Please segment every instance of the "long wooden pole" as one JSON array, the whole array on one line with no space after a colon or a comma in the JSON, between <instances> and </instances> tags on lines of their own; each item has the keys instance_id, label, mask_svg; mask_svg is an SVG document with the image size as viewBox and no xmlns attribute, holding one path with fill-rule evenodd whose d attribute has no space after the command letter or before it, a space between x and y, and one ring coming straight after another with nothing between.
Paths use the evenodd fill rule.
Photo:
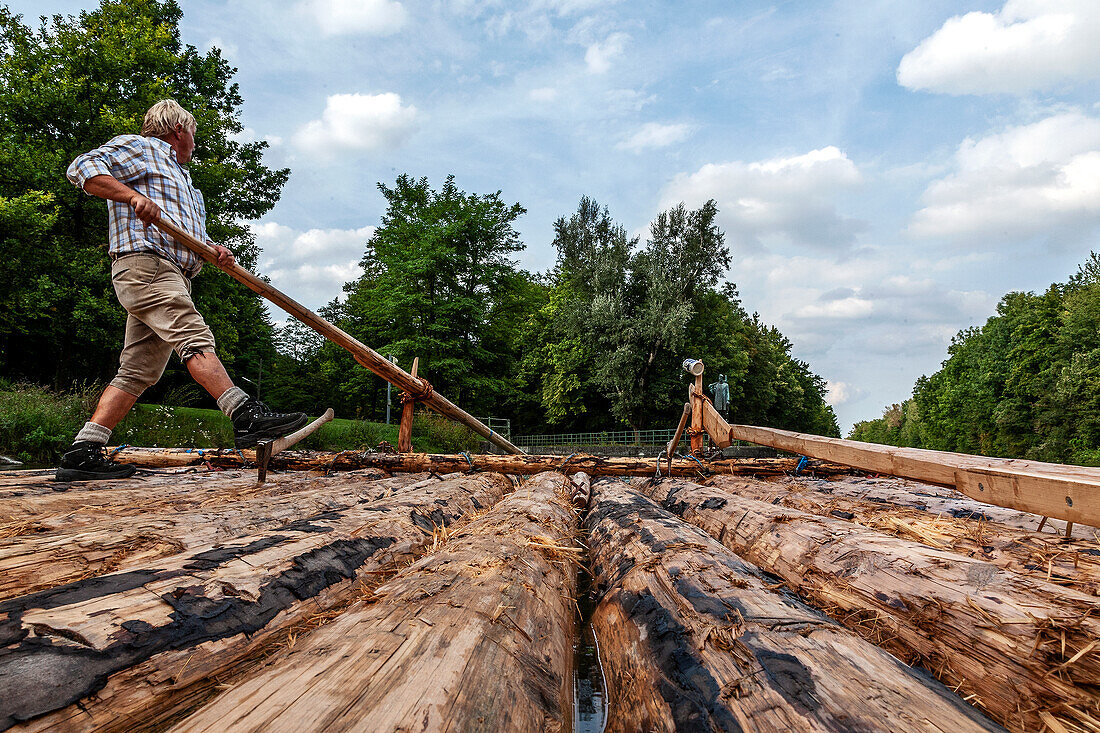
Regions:
<instances>
[{"instance_id":1,"label":"long wooden pole","mask_svg":"<svg viewBox=\"0 0 1100 733\"><path fill-rule=\"evenodd\" d=\"M865 470L954 488L978 501L1092 526L1100 526L1100 469L1032 461L981 456L911 448L901 448L754 426L730 425L729 437Z\"/></svg>"},{"instance_id":2,"label":"long wooden pole","mask_svg":"<svg viewBox=\"0 0 1100 733\"><path fill-rule=\"evenodd\" d=\"M568 474L583 472L591 476L654 476L658 469L665 475L696 477L710 473L748 475L780 475L792 472L798 461L793 458L728 459L712 461L674 458L669 466L662 455L648 458L626 457L602 457L579 453L568 456L537 455L435 454L412 453L392 454L347 451L335 452L289 451L270 457L271 470L352 470L376 468L389 472L435 472L439 474L455 472L480 471L524 475L556 470ZM208 463L221 468L240 467L256 459L253 450L220 449L146 448L122 446L109 449L114 460L152 468L196 466ZM846 466L823 464L814 466L813 473L823 476L852 473Z\"/></svg>"},{"instance_id":3,"label":"long wooden pole","mask_svg":"<svg viewBox=\"0 0 1100 733\"><path fill-rule=\"evenodd\" d=\"M207 261L217 266L233 278L315 330L329 340L345 348L359 364L410 394L438 413L465 425L507 452L514 454L523 454L521 450L506 439L441 395L429 390L430 386L426 381L413 376L390 362L375 351L234 262L226 266L217 265L216 251L163 217L154 222L156 226Z\"/></svg>"}]
</instances>

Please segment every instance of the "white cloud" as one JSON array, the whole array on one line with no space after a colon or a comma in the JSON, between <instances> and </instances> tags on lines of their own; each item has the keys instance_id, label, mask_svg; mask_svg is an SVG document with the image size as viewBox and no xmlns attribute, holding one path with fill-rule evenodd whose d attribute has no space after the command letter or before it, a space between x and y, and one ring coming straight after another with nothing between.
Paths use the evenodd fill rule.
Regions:
<instances>
[{"instance_id":1,"label":"white cloud","mask_svg":"<svg viewBox=\"0 0 1100 733\"><path fill-rule=\"evenodd\" d=\"M826 247L848 246L864 227L863 222L842 216L835 209L834 198L840 190L854 186L862 180L854 163L838 148L830 146L801 155L747 163L739 161L704 165L694 174L678 174L661 194L661 209L682 201L695 207L712 198L718 200L720 221L736 251L761 246L774 241Z\"/></svg>"},{"instance_id":2,"label":"white cloud","mask_svg":"<svg viewBox=\"0 0 1100 733\"><path fill-rule=\"evenodd\" d=\"M528 94L529 99L536 102L545 103L555 101L558 97L558 89L551 87L543 87L532 89Z\"/></svg>"},{"instance_id":3,"label":"white cloud","mask_svg":"<svg viewBox=\"0 0 1100 733\"><path fill-rule=\"evenodd\" d=\"M307 0L298 6L313 17L323 33L328 35L359 34L383 36L395 33L405 25L407 20L407 12L401 3L394 0Z\"/></svg>"},{"instance_id":4,"label":"white cloud","mask_svg":"<svg viewBox=\"0 0 1100 733\"><path fill-rule=\"evenodd\" d=\"M827 392L825 400L828 405L835 407L848 401L858 391L845 382L830 380L826 380L826 386Z\"/></svg>"},{"instance_id":5,"label":"white cloud","mask_svg":"<svg viewBox=\"0 0 1100 733\"><path fill-rule=\"evenodd\" d=\"M651 122L643 125L631 135L616 146L618 148L638 152L645 149L666 147L684 140L690 135L693 129L691 125L683 123L664 124Z\"/></svg>"},{"instance_id":6,"label":"white cloud","mask_svg":"<svg viewBox=\"0 0 1100 733\"><path fill-rule=\"evenodd\" d=\"M922 196L923 207L913 217L909 231L919 237L991 235L1018 242L1033 235L1084 232L1100 223L1100 119L1075 111L1055 115L1034 123L1014 127L977 139L966 138L955 153L953 172L931 183Z\"/></svg>"},{"instance_id":7,"label":"white cloud","mask_svg":"<svg viewBox=\"0 0 1100 733\"><path fill-rule=\"evenodd\" d=\"M853 296L844 298L806 304L795 310L792 314L793 318L806 319L823 319L846 320L862 318L871 314L875 308L871 300Z\"/></svg>"},{"instance_id":8,"label":"white cloud","mask_svg":"<svg viewBox=\"0 0 1100 733\"><path fill-rule=\"evenodd\" d=\"M415 129L418 112L412 105L403 105L400 96L394 93L385 93L377 95L341 94L329 96L320 119L309 122L294 135L294 144L304 152L327 157L339 151L356 151L392 149L400 145Z\"/></svg>"},{"instance_id":9,"label":"white cloud","mask_svg":"<svg viewBox=\"0 0 1100 733\"><path fill-rule=\"evenodd\" d=\"M898 82L905 87L953 94L1021 93L1032 90L1044 89L1074 81L1100 78L1100 4L1095 0L1008 0L998 13L973 12L948 19L943 26L902 59L897 72Z\"/></svg>"},{"instance_id":10,"label":"white cloud","mask_svg":"<svg viewBox=\"0 0 1100 733\"><path fill-rule=\"evenodd\" d=\"M342 290L344 283L358 278L362 273L359 263L364 253L367 240L373 235L376 227L368 226L352 229L313 229L301 231L273 222L250 225L261 251L257 270L271 278L274 285L312 309L318 308L343 295Z\"/></svg>"},{"instance_id":11,"label":"white cloud","mask_svg":"<svg viewBox=\"0 0 1100 733\"><path fill-rule=\"evenodd\" d=\"M609 108L613 111L634 112L640 111L643 107L657 101L657 95L647 94L641 91L632 89L614 89L606 92L604 96Z\"/></svg>"},{"instance_id":12,"label":"white cloud","mask_svg":"<svg viewBox=\"0 0 1100 733\"><path fill-rule=\"evenodd\" d=\"M630 38L626 33L617 32L609 35L602 42L598 42L588 45L585 55L585 62L590 73L601 74L605 73L610 69L612 61L623 54L626 43Z\"/></svg>"}]
</instances>

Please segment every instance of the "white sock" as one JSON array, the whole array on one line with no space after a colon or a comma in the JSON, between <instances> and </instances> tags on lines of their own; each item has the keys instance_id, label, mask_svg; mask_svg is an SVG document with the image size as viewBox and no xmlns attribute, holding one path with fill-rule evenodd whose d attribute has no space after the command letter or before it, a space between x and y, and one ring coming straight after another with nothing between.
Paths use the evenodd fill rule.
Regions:
<instances>
[{"instance_id":1,"label":"white sock","mask_svg":"<svg viewBox=\"0 0 1100 733\"><path fill-rule=\"evenodd\" d=\"M226 390L221 396L217 398L217 405L222 412L231 418L233 413L237 408L248 400L249 396L240 388L235 386Z\"/></svg>"},{"instance_id":2,"label":"white sock","mask_svg":"<svg viewBox=\"0 0 1100 733\"><path fill-rule=\"evenodd\" d=\"M88 420L78 433L74 439L74 443L78 442L87 441L97 443L102 445L106 445L110 438L112 430Z\"/></svg>"}]
</instances>

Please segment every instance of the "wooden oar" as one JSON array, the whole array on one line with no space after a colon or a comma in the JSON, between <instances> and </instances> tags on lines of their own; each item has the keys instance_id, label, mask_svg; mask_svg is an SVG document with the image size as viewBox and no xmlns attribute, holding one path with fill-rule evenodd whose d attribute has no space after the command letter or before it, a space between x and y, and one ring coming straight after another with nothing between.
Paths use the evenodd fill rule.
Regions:
<instances>
[{"instance_id":1,"label":"wooden oar","mask_svg":"<svg viewBox=\"0 0 1100 733\"><path fill-rule=\"evenodd\" d=\"M216 250L193 236L162 216L153 224L207 261L218 267L236 280L282 309L333 342L348 350L357 362L382 378L413 396L436 412L465 425L510 454L523 454L519 448L447 399L433 390L427 381L411 375L353 337L234 262L224 266L218 265Z\"/></svg>"}]
</instances>

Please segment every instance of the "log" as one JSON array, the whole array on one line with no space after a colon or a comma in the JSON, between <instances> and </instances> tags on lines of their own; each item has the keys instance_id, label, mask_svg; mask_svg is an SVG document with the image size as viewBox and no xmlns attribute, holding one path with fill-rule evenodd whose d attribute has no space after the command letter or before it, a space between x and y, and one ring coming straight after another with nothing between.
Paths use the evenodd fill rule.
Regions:
<instances>
[{"instance_id":1,"label":"log","mask_svg":"<svg viewBox=\"0 0 1100 733\"><path fill-rule=\"evenodd\" d=\"M597 481L593 506L585 523L590 532L592 566L600 600L593 615L593 627L600 646L610 698L607 731L805 731L898 730L988 731L1000 729L948 690L790 596L771 591L758 569L744 562L700 530L685 523L616 480Z\"/></svg>"},{"instance_id":2,"label":"log","mask_svg":"<svg viewBox=\"0 0 1100 733\"><path fill-rule=\"evenodd\" d=\"M280 291L235 262L223 266L216 263L217 256L212 247L200 241L165 218L153 222L160 229L207 261L218 267L231 277L276 305L329 340L349 351L357 362L388 382L411 394L435 411L466 426L507 452L515 454L523 453L516 446L447 399L434 391L428 382L407 373L372 349Z\"/></svg>"},{"instance_id":3,"label":"log","mask_svg":"<svg viewBox=\"0 0 1100 733\"><path fill-rule=\"evenodd\" d=\"M1100 595L1100 553L1094 540L1066 539L1002 524L980 510L984 506L967 499L972 508L957 509L952 513L935 513L911 506L844 496L834 490L833 482L807 481L795 478L780 478L766 482L723 476L709 480L706 484L739 496L805 512L850 521L899 537L985 560L1004 570L1047 580L1093 596Z\"/></svg>"},{"instance_id":4,"label":"log","mask_svg":"<svg viewBox=\"0 0 1100 733\"><path fill-rule=\"evenodd\" d=\"M885 503L889 505L908 506L930 512L954 515L984 516L1000 524L1031 531L1042 532L1041 519L1034 514L992 505L971 499L952 488L944 487L891 477L851 477L833 476L819 484L822 489L837 495ZM1046 532L1053 534L1064 534L1065 521L1048 519ZM1081 527L1092 540L1099 539L1096 528ZM719 476L703 483L717 483ZM805 481L815 480L806 476Z\"/></svg>"},{"instance_id":5,"label":"log","mask_svg":"<svg viewBox=\"0 0 1100 733\"><path fill-rule=\"evenodd\" d=\"M881 473L955 488L970 497L983 502L1071 522L1100 526L1100 469L1023 460L987 457L911 448L900 448L753 426L733 425L730 429L730 437L849 466L874 473Z\"/></svg>"},{"instance_id":6,"label":"log","mask_svg":"<svg viewBox=\"0 0 1100 733\"><path fill-rule=\"evenodd\" d=\"M335 471L375 468L392 473L433 471L437 473L488 471L518 475L531 475L551 470L573 473L581 470L593 476L653 476L660 460L660 473L668 474L669 463L659 458L603 457L579 453L568 456L465 454L386 454L382 453L287 451L271 458L271 468L283 470L318 470ZM205 461L217 467L233 468L243 466L254 459L253 451L206 450L201 460L192 449L123 447L116 455L116 460L152 467L192 465ZM688 459L673 460L671 466L672 475L698 477L707 472L734 475L779 475L793 471L797 464L797 458L752 458L699 461ZM814 469L822 475L849 474L852 470L843 466L820 464Z\"/></svg>"},{"instance_id":7,"label":"log","mask_svg":"<svg viewBox=\"0 0 1100 733\"><path fill-rule=\"evenodd\" d=\"M23 730L130 730L153 727L206 698L221 675L229 674L293 635L311 620L347 605L402 564L417 558L460 518L493 505L512 484L501 475L483 474L442 481L387 498L305 518L278 531L240 537L233 542L162 558L150 567L84 580L0 603L0 729L28 720Z\"/></svg>"},{"instance_id":8,"label":"log","mask_svg":"<svg viewBox=\"0 0 1100 733\"><path fill-rule=\"evenodd\" d=\"M168 477L158 477L145 485L147 500L130 507L99 507L95 511L42 516L33 522L25 522L7 538L0 540L0 600L111 572L146 567L164 557L232 540L246 533L281 530L307 517L348 510L356 504L392 496L396 492L427 486L441 480L421 474L408 474L383 480L362 481L345 474L331 479L290 474L279 477L277 484L265 484L275 491L257 494L246 490L241 501L226 501L235 492L208 472L205 489L219 491L218 495L180 507L180 501L165 501L154 492L171 483Z\"/></svg>"},{"instance_id":9,"label":"log","mask_svg":"<svg viewBox=\"0 0 1100 733\"><path fill-rule=\"evenodd\" d=\"M780 577L786 586L846 625L910 663L922 665L1011 730L1039 730L1047 715L1069 729L1100 714L1100 601L1096 598L1049 582L1008 572L986 561L908 541L836 519L827 518L732 495L716 488L673 479L642 485L640 491L702 529L743 558Z\"/></svg>"},{"instance_id":10,"label":"log","mask_svg":"<svg viewBox=\"0 0 1100 733\"><path fill-rule=\"evenodd\" d=\"M342 615L242 679L208 705L180 723L176 730L221 732L266 730L329 731L435 730L566 731L572 712L572 644L574 635L576 562L581 550L573 542L577 521L569 502L566 479L561 474L547 473L534 477L484 515L451 536L440 549L416 563L376 590L371 601Z\"/></svg>"}]
</instances>

